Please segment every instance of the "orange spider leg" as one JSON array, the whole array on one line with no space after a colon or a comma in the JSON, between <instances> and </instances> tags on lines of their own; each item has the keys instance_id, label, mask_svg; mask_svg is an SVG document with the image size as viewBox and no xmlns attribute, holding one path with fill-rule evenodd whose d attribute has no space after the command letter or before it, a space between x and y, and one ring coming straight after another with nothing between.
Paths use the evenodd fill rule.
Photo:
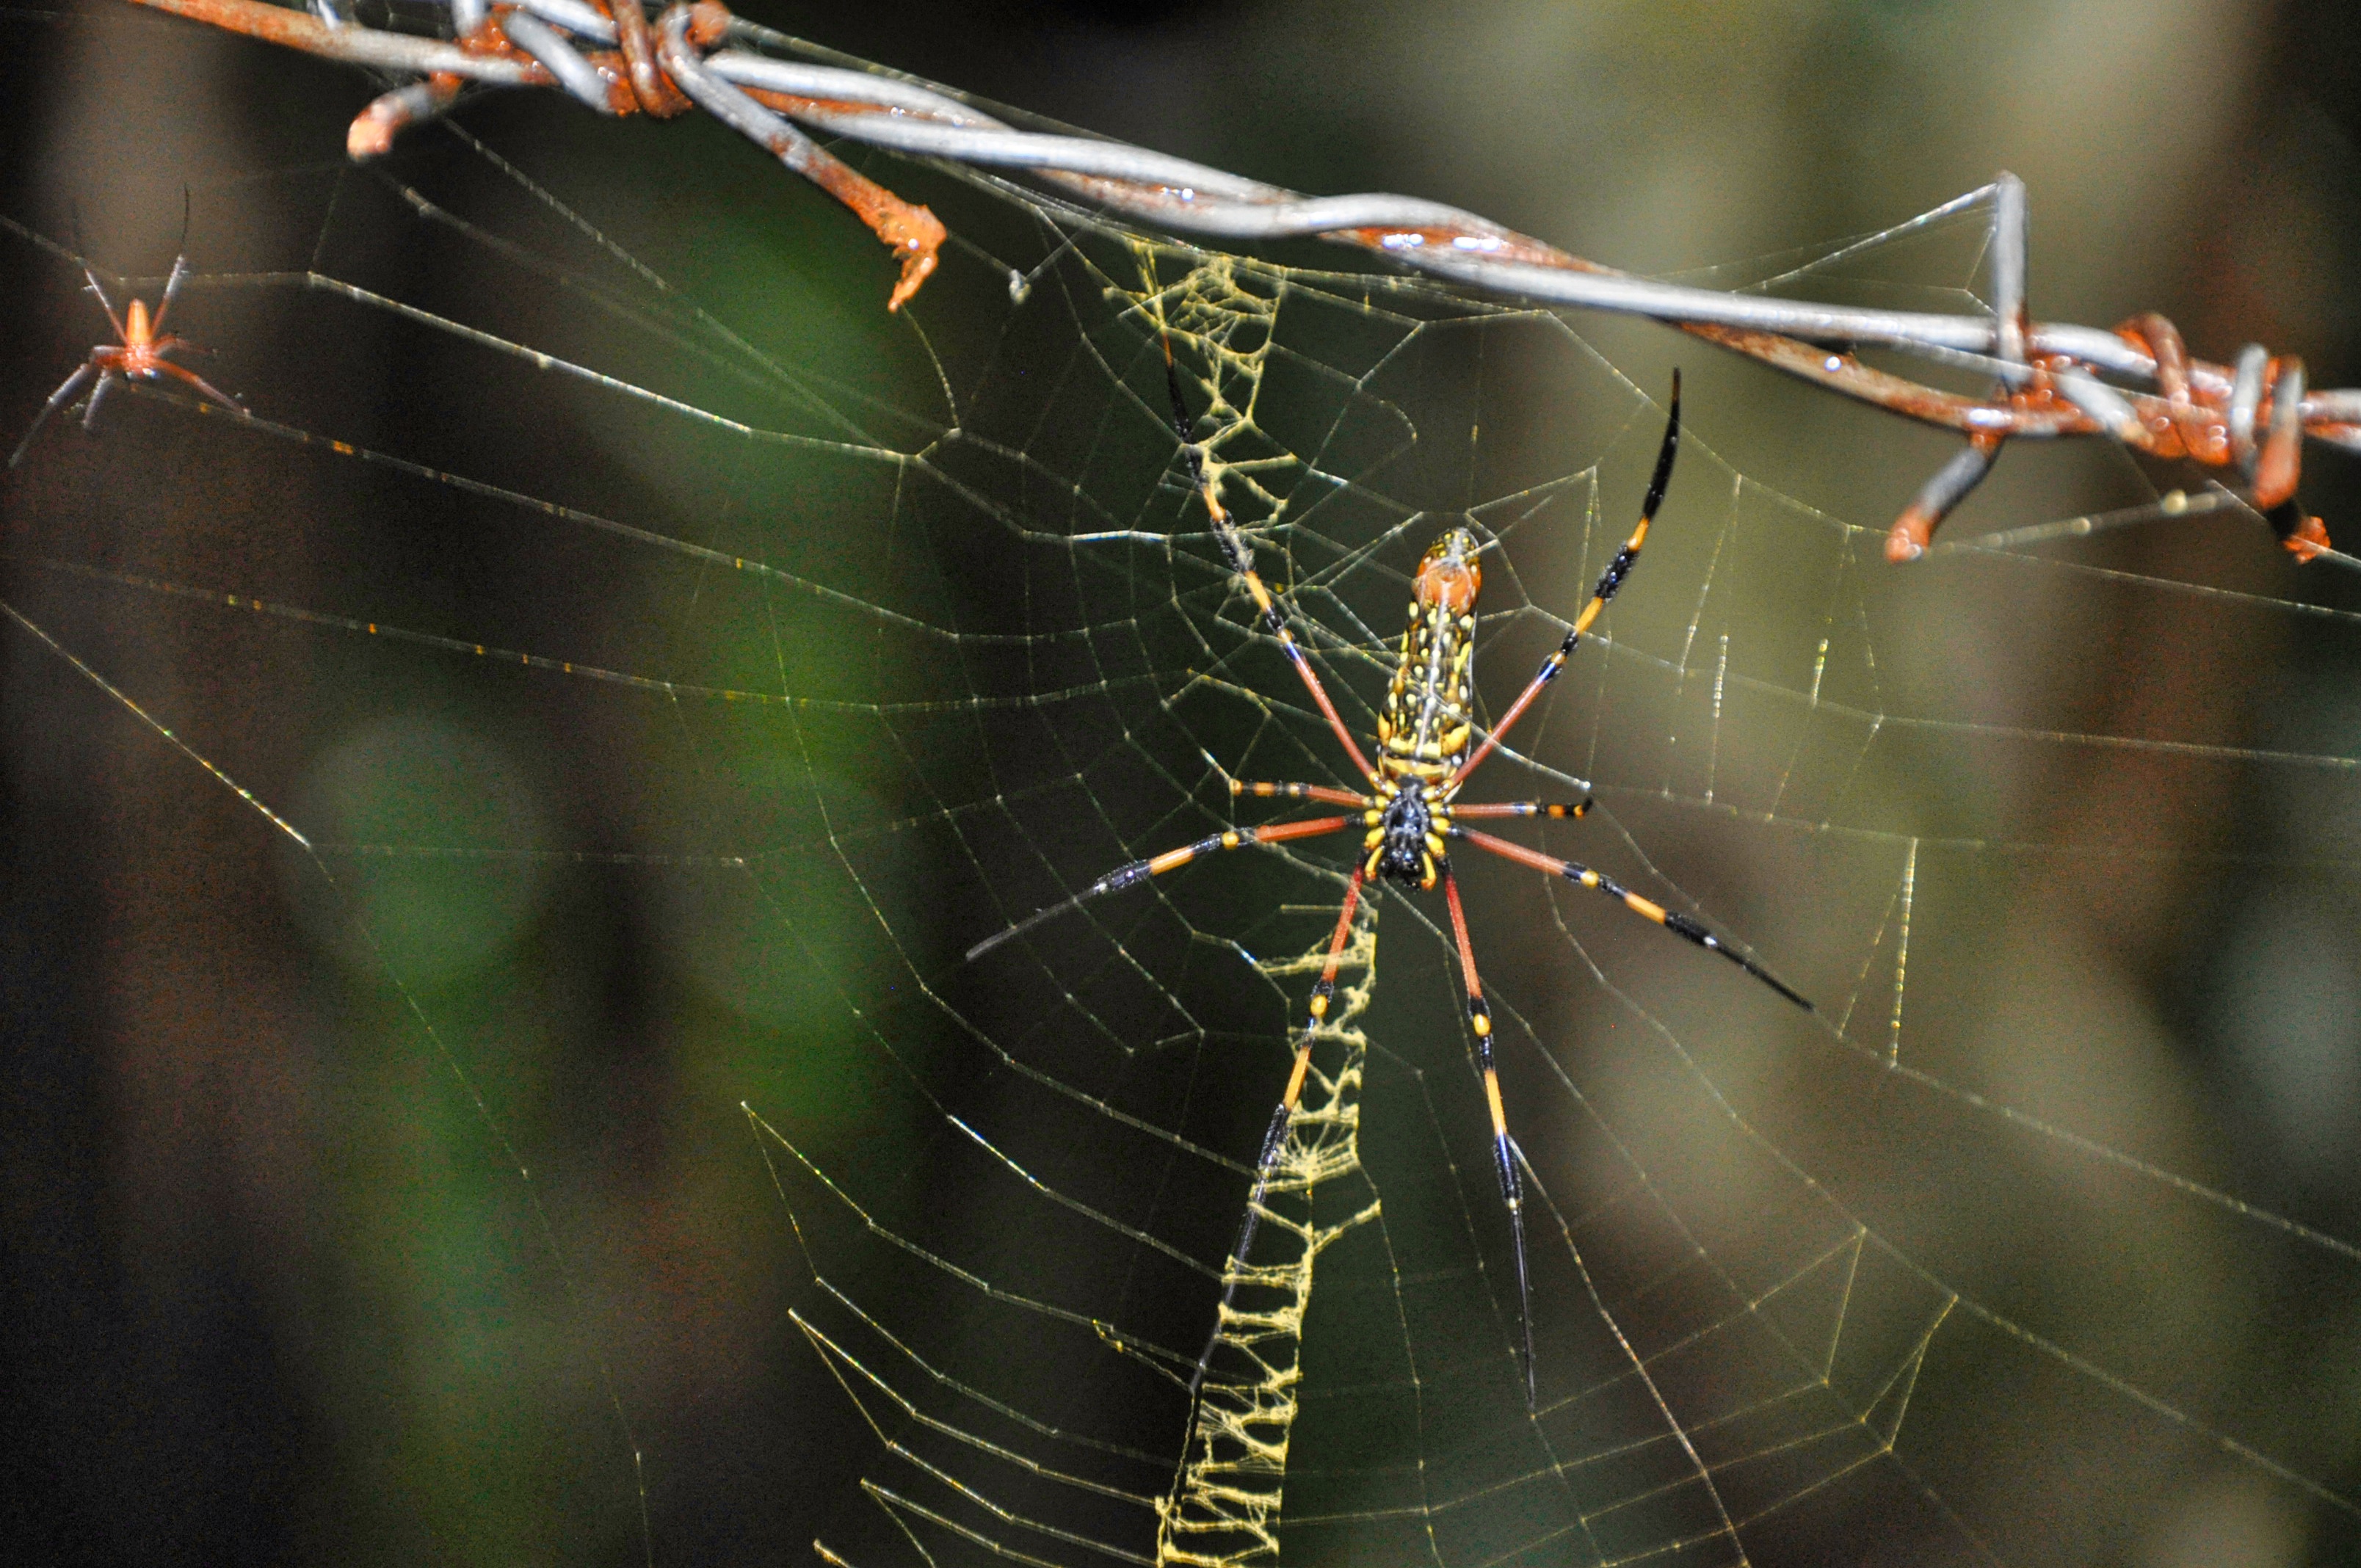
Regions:
<instances>
[{"instance_id":1,"label":"orange spider leg","mask_svg":"<svg viewBox=\"0 0 2361 1568\"><path fill-rule=\"evenodd\" d=\"M1454 828L1453 834L1486 850L1551 875L1559 876L1619 901L1630 910L1706 949L1719 954L1806 1012L1817 1011L1812 1003L1752 959L1730 947L1724 938L1691 916L1665 907L1627 889L1586 865L1545 854L1477 830Z\"/></svg>"},{"instance_id":2,"label":"orange spider leg","mask_svg":"<svg viewBox=\"0 0 2361 1568\"><path fill-rule=\"evenodd\" d=\"M233 412L243 414L246 410L233 399L217 389L193 372L181 366L160 360L154 366L154 371L169 374L185 382L214 401Z\"/></svg>"},{"instance_id":3,"label":"orange spider leg","mask_svg":"<svg viewBox=\"0 0 2361 1568\"><path fill-rule=\"evenodd\" d=\"M1080 893L1043 909L972 946L965 956L971 962L993 948L1057 916L1104 894L1122 890L1192 862L1200 855L1334 833L1352 824L1356 819L1341 816L1261 826L1251 829L1230 829L1147 859L1129 862L1102 876Z\"/></svg>"},{"instance_id":4,"label":"orange spider leg","mask_svg":"<svg viewBox=\"0 0 2361 1568\"><path fill-rule=\"evenodd\" d=\"M1681 383L1678 369L1674 372L1667 422L1637 526L1599 578L1591 598L1556 651L1544 660L1537 673L1474 752L1447 781L1440 792L1447 801L1499 744L1544 687L1556 678L1575 648L1623 583L1644 545L1654 517L1664 499L1675 459L1680 433Z\"/></svg>"},{"instance_id":5,"label":"orange spider leg","mask_svg":"<svg viewBox=\"0 0 2361 1568\"><path fill-rule=\"evenodd\" d=\"M1509 802L1453 805L1449 809L1453 819L1477 818L1544 817L1555 819L1578 819L1587 816L1592 807L1593 801L1587 799L1577 803Z\"/></svg>"},{"instance_id":6,"label":"orange spider leg","mask_svg":"<svg viewBox=\"0 0 2361 1568\"><path fill-rule=\"evenodd\" d=\"M1190 1384L1192 1396L1204 1376L1213 1351L1219 1342L1223 1318L1231 1307L1255 1235L1273 1166L1282 1147L1307 1079L1312 1047L1329 1007L1341 959L1365 882L1365 872L1356 866L1351 875L1321 975L1312 991L1308 1009L1310 1017L1300 1038L1286 1087L1268 1127L1257 1158L1254 1182L1237 1238L1230 1255L1231 1266L1225 1269L1226 1281L1212 1334Z\"/></svg>"},{"instance_id":7,"label":"orange spider leg","mask_svg":"<svg viewBox=\"0 0 2361 1568\"><path fill-rule=\"evenodd\" d=\"M1334 787L1296 783L1245 782L1233 779L1230 785L1233 796L1279 797L1358 807L1370 806L1368 798L1356 793Z\"/></svg>"},{"instance_id":8,"label":"orange spider leg","mask_svg":"<svg viewBox=\"0 0 2361 1568\"><path fill-rule=\"evenodd\" d=\"M1373 779L1377 776L1348 730L1308 659L1295 640L1269 591L1251 566L1245 564L1242 553L1233 544L1234 561L1271 634L1276 638L1334 735L1361 776ZM1225 539L1235 530L1208 488L1204 499Z\"/></svg>"},{"instance_id":9,"label":"orange spider leg","mask_svg":"<svg viewBox=\"0 0 2361 1568\"><path fill-rule=\"evenodd\" d=\"M1232 521L1217 496L1205 469L1202 446L1196 443L1168 336L1163 343L1168 392L1171 406L1173 429L1180 442L1192 478L1235 571L1243 579L1271 635L1275 637L1359 775L1375 783L1378 776L1360 750L1290 630L1271 593L1254 570Z\"/></svg>"},{"instance_id":10,"label":"orange spider leg","mask_svg":"<svg viewBox=\"0 0 2361 1568\"><path fill-rule=\"evenodd\" d=\"M1464 980L1470 1026L1476 1037L1477 1057L1492 1131L1496 1177L1510 1217L1519 1292L1520 1321L1522 1332L1522 1364L1529 1408L1536 1399L1530 1290L1521 1189L1492 1047L1491 1025L1479 978L1455 875L1447 861L1443 868L1443 882Z\"/></svg>"}]
</instances>

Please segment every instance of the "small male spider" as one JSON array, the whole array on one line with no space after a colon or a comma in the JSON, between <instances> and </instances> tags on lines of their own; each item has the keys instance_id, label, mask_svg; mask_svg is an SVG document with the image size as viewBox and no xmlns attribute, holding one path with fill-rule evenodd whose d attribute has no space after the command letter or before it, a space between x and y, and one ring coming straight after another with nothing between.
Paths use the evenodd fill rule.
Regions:
<instances>
[{"instance_id":1,"label":"small male spider","mask_svg":"<svg viewBox=\"0 0 2361 1568\"><path fill-rule=\"evenodd\" d=\"M166 317L187 272L184 256L177 258L152 321L143 302L132 298L125 313L119 316L93 272L85 269L88 291L96 297L118 336L115 344L94 345L89 357L49 397L8 462L12 469L20 463L49 414L67 404L95 373L99 379L87 403L82 422L85 429L91 429L104 396L117 377L152 382L163 375L175 377L231 412L245 413L243 407L189 369L170 362L165 356L174 349L191 346L181 338L161 333Z\"/></svg>"},{"instance_id":2,"label":"small male spider","mask_svg":"<svg viewBox=\"0 0 2361 1568\"><path fill-rule=\"evenodd\" d=\"M1472 819L1583 817L1590 803L1459 802L1463 785L1555 677L1636 564L1672 475L1680 433L1680 382L1675 371L1665 429L1637 524L1560 644L1479 742L1474 715L1473 654L1481 544L1468 529L1453 527L1437 539L1419 564L1396 670L1376 725L1378 763L1369 763L1290 632L1285 612L1256 572L1206 471L1167 345L1167 376L1175 431L1218 536L1279 648L1291 663L1365 788L1232 780L1232 795L1306 801L1346 808L1344 814L1224 831L1111 871L1082 891L974 945L969 959L1071 909L1218 852L1363 828L1361 843L1285 1089L1258 1153L1255 1185L1233 1257L1245 1263L1268 1182L1304 1086L1311 1050L1330 1003L1356 906L1371 884L1388 881L1406 890L1442 890L1457 953L1492 1135L1494 1171L1510 1223L1523 1340L1521 1360L1528 1404L1535 1398L1532 1328L1518 1157L1494 1061L1491 1022L1474 957L1450 849L1461 844L1601 894L1622 907L1734 965L1788 1002L1810 1012L1811 1003L1702 922L1624 887L1589 867L1463 825Z\"/></svg>"}]
</instances>

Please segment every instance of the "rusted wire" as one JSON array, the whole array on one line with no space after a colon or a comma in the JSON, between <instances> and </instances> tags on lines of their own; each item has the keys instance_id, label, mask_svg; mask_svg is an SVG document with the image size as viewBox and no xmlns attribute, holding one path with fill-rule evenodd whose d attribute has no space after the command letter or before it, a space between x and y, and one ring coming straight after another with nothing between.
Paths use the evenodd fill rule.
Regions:
<instances>
[{"instance_id":1,"label":"rusted wire","mask_svg":"<svg viewBox=\"0 0 2361 1568\"><path fill-rule=\"evenodd\" d=\"M1081 221L1123 220L1168 232L1239 241L1312 237L1368 250L1400 265L1492 296L1651 317L1828 389L1961 434L1967 444L1917 491L1888 532L1886 557L1900 563L1923 554L1938 524L1988 473L2006 440L2103 435L2158 458L2234 471L2289 550L2306 561L2327 552L2326 530L2294 503L2305 436L2361 452L2361 389L2306 393L2302 364L2249 345L2232 367L2191 357L2176 329L2151 312L2110 331L2034 320L2026 308L2026 188L2009 174L1945 210L1990 203L1992 313L1962 315L1842 307L1663 283L1613 270L1444 203L1377 192L1317 198L1113 140L1015 129L946 91L879 71L817 61L824 50L734 16L717 0L677 0L651 26L638 0L522 0L517 5L454 0L452 40L382 31L250 0L132 0L201 22L355 64L407 71L423 80L380 97L355 123L347 146L356 159L383 153L400 130L448 107L461 84L560 87L603 113L675 115L694 104L731 126L848 205L904 263L888 308L898 308L934 269L944 229L926 208L906 203L819 148L797 125L922 159L1023 172L1058 194ZM1898 350L1992 378L1984 397L1949 392L1861 361L1861 347Z\"/></svg>"},{"instance_id":2,"label":"rusted wire","mask_svg":"<svg viewBox=\"0 0 2361 1568\"><path fill-rule=\"evenodd\" d=\"M721 78L706 71L693 37L702 24L709 41L728 15L718 6L675 5L664 13L661 24L661 60L674 80L700 106L777 156L790 169L816 183L856 214L903 261L903 273L888 301L888 310L897 310L934 271L947 232L928 208L908 204L824 151L793 126ZM616 0L626 11L635 1Z\"/></svg>"}]
</instances>

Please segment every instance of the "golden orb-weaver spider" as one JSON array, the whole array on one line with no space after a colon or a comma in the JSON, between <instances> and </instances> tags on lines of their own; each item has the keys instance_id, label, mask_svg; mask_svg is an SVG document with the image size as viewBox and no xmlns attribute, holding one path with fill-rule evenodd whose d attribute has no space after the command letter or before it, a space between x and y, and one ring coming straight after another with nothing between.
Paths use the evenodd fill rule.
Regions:
<instances>
[{"instance_id":1,"label":"golden orb-weaver spider","mask_svg":"<svg viewBox=\"0 0 2361 1568\"><path fill-rule=\"evenodd\" d=\"M1478 540L1465 526L1446 530L1421 559L1396 669L1377 720L1378 764L1371 767L1292 635L1284 613L1255 569L1206 472L1167 345L1167 378L1175 424L1194 483L1234 569L1359 776L1369 784L1367 793L1304 783L1231 782L1232 796L1284 797L1352 808L1351 813L1225 831L1109 872L1079 893L973 946L969 960L1060 914L1218 851L1323 836L1361 825L1364 854L1353 870L1285 1089L1261 1144L1253 1191L1233 1257L1244 1265L1268 1178L1304 1088L1314 1036L1328 1010L1352 919L1366 886L1380 879L1426 892L1441 883L1453 931L1491 1128L1495 1171L1510 1224L1519 1289L1523 1370L1528 1404L1535 1398L1532 1318L1521 1183L1492 1049L1491 1025L1448 847L1454 839L1599 893L1686 940L1729 959L1790 1002L1811 1012L1811 1003L1699 921L1632 892L1588 867L1462 826L1466 820L1518 817L1581 817L1591 803L1458 803L1463 786L1565 663L1632 569L1665 493L1680 435L1680 379L1675 372L1667 422L1637 526L1608 566L1565 637L1478 745L1472 714L1475 605L1481 584Z\"/></svg>"},{"instance_id":2,"label":"golden orb-weaver spider","mask_svg":"<svg viewBox=\"0 0 2361 1568\"><path fill-rule=\"evenodd\" d=\"M93 346L88 358L51 394L8 461L12 469L21 462L48 416L66 404L94 373L99 378L88 401L82 422L86 430L92 428L104 398L117 378L152 382L166 375L177 378L232 413L245 414L244 407L186 367L169 362L168 354L192 346L186 340L163 333L164 322L186 275L185 255L177 258L151 321L144 302L134 296L120 317L92 270L84 269L88 290L97 300L116 333L116 343Z\"/></svg>"}]
</instances>

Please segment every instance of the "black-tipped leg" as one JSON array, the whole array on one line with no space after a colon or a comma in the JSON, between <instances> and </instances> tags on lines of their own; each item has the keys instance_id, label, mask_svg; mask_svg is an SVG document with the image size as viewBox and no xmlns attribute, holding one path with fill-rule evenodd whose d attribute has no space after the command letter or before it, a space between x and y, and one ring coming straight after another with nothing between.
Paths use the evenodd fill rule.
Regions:
<instances>
[{"instance_id":1,"label":"black-tipped leg","mask_svg":"<svg viewBox=\"0 0 2361 1568\"><path fill-rule=\"evenodd\" d=\"M1082 892L1039 911L971 947L964 958L972 962L999 945L1094 898L1130 887L1186 864L1202 855L1259 844L1268 844L1337 832L1352 823L1355 817L1333 817L1224 831L1149 859L1127 863L1100 877Z\"/></svg>"},{"instance_id":2,"label":"black-tipped leg","mask_svg":"<svg viewBox=\"0 0 2361 1568\"><path fill-rule=\"evenodd\" d=\"M1490 1019L1475 961L1455 875L1447 862L1442 870L1446 900L1461 964L1471 1029L1476 1038L1477 1060L1492 1129L1496 1174L1510 1222L1518 1291L1521 1367L1529 1409L1537 1402L1532 1318L1521 1183L1516 1168L1515 1146L1507 1128L1504 1104L1493 1053Z\"/></svg>"},{"instance_id":3,"label":"black-tipped leg","mask_svg":"<svg viewBox=\"0 0 2361 1568\"><path fill-rule=\"evenodd\" d=\"M1537 1388L1529 1271L1521 1183L1516 1166L1517 1148L1503 1126L1495 1133L1494 1146L1497 1173L1510 1224L1522 1329L1521 1353L1526 1400L1529 1410L1537 1407ZM1481 1053L1485 1059L1488 1086L1495 1086L1498 1080L1489 1062L1488 1038Z\"/></svg>"},{"instance_id":4,"label":"black-tipped leg","mask_svg":"<svg viewBox=\"0 0 2361 1568\"><path fill-rule=\"evenodd\" d=\"M1520 817L1544 817L1554 819L1579 819L1587 816L1595 804L1590 798L1576 802L1505 802L1452 805L1451 815L1455 819Z\"/></svg>"},{"instance_id":5,"label":"black-tipped leg","mask_svg":"<svg viewBox=\"0 0 2361 1568\"><path fill-rule=\"evenodd\" d=\"M1620 903L1623 906L1705 949L1723 957L1791 1003L1809 1013L1817 1011L1812 1003L1698 920L1648 900L1581 863L1545 854L1479 831L1454 827L1451 835L1518 863L1594 890Z\"/></svg>"},{"instance_id":6,"label":"black-tipped leg","mask_svg":"<svg viewBox=\"0 0 2361 1568\"><path fill-rule=\"evenodd\" d=\"M1457 792L1476 768L1492 752L1541 692L1557 677L1580 641L1620 587L1643 549L1651 526L1664 499L1675 461L1680 438L1681 381L1677 368L1674 373L1667 421L1651 480L1636 527L1598 579L1593 595L1566 634L1559 649L1545 659L1531 681L1469 758L1456 770L1444 787L1445 795Z\"/></svg>"}]
</instances>

